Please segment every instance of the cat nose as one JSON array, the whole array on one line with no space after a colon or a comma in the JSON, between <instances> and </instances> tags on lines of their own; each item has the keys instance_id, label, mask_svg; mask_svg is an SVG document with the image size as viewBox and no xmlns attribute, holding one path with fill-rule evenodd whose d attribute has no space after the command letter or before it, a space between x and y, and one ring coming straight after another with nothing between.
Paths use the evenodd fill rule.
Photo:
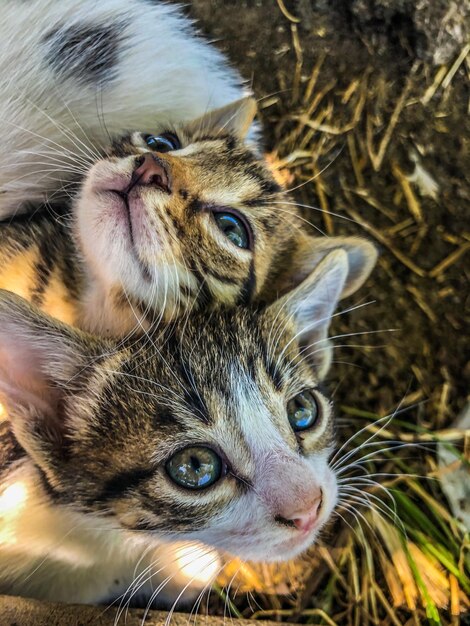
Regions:
<instances>
[{"instance_id":1,"label":"cat nose","mask_svg":"<svg viewBox=\"0 0 470 626\"><path fill-rule=\"evenodd\" d=\"M171 193L171 183L167 165L158 156L151 153L147 153L135 158L135 169L132 177L135 181L135 185L142 185L155 186L163 191L167 193Z\"/></svg>"},{"instance_id":2,"label":"cat nose","mask_svg":"<svg viewBox=\"0 0 470 626\"><path fill-rule=\"evenodd\" d=\"M321 489L317 489L312 495L305 507L290 512L284 511L282 515L277 518L280 520L290 526L294 526L297 530L305 532L311 531L318 519L322 504L323 496Z\"/></svg>"}]
</instances>

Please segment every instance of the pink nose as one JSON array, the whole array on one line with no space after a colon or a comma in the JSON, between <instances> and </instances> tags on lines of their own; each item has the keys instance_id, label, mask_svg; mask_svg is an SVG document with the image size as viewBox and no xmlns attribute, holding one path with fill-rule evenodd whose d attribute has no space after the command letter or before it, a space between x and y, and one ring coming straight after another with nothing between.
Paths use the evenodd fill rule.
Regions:
<instances>
[{"instance_id":1,"label":"pink nose","mask_svg":"<svg viewBox=\"0 0 470 626\"><path fill-rule=\"evenodd\" d=\"M166 167L161 159L151 153L146 153L136 158L135 163L137 167L134 171L133 178L136 185L153 185L166 192L171 194L171 184L169 175Z\"/></svg>"},{"instance_id":2,"label":"pink nose","mask_svg":"<svg viewBox=\"0 0 470 626\"><path fill-rule=\"evenodd\" d=\"M282 516L284 519L294 524L296 529L305 532L311 531L317 521L322 502L322 493L320 488L310 501L305 509L295 511L295 512Z\"/></svg>"},{"instance_id":3,"label":"pink nose","mask_svg":"<svg viewBox=\"0 0 470 626\"><path fill-rule=\"evenodd\" d=\"M318 514L321 502L321 497L316 503L314 507L309 511L297 514L292 520L298 530L303 531L310 531L315 524L318 518Z\"/></svg>"}]
</instances>

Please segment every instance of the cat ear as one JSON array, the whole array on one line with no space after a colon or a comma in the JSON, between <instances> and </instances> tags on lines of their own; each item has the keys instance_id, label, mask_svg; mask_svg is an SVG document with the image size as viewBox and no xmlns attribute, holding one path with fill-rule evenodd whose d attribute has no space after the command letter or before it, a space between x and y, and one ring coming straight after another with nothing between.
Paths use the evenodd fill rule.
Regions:
<instances>
[{"instance_id":1,"label":"cat ear","mask_svg":"<svg viewBox=\"0 0 470 626\"><path fill-rule=\"evenodd\" d=\"M378 254L375 246L367 240L359 237L313 237L300 231L295 239L293 249L288 251L287 258L283 259L282 268L275 278L270 282L269 292L264 299L270 301L279 296L289 292L309 276L318 263L334 250L342 250L347 254L348 266L348 273L340 297L344 298L352 294L365 282L376 263Z\"/></svg>"},{"instance_id":2,"label":"cat ear","mask_svg":"<svg viewBox=\"0 0 470 626\"><path fill-rule=\"evenodd\" d=\"M47 441L58 443L65 429L61 413L63 401L69 389L73 388L73 378L85 368L93 353L93 338L54 320L28 304L25 300L7 291L0 290L0 398L6 407L7 414L20 443L25 449L33 453Z\"/></svg>"},{"instance_id":3,"label":"cat ear","mask_svg":"<svg viewBox=\"0 0 470 626\"><path fill-rule=\"evenodd\" d=\"M341 248L329 253L319 262L314 270L296 287L269 306L267 310L278 319L280 315L286 314L292 318L300 346L316 369L319 379L323 378L329 367L331 360L331 347L327 340L328 329L335 309L339 300L344 292L350 271L347 252Z\"/></svg>"},{"instance_id":4,"label":"cat ear","mask_svg":"<svg viewBox=\"0 0 470 626\"><path fill-rule=\"evenodd\" d=\"M251 97L245 97L220 108L210 111L204 115L188 124L187 129L192 134L203 132L213 132L217 133L222 131L234 135L240 139L245 139L248 132L257 112L257 107L255 99Z\"/></svg>"}]
</instances>

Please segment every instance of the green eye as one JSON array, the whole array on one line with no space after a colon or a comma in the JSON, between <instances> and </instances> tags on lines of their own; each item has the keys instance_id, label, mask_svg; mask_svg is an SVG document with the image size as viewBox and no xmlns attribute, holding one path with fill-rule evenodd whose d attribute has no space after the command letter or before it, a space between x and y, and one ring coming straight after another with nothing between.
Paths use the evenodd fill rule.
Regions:
<instances>
[{"instance_id":1,"label":"green eye","mask_svg":"<svg viewBox=\"0 0 470 626\"><path fill-rule=\"evenodd\" d=\"M226 237L239 248L250 249L250 237L246 226L242 219L231 213L215 212L214 215L215 220L219 228L226 236Z\"/></svg>"},{"instance_id":2,"label":"green eye","mask_svg":"<svg viewBox=\"0 0 470 626\"><path fill-rule=\"evenodd\" d=\"M166 465L167 472L171 479L177 484L187 489L203 489L208 487L216 482L221 478L223 465L221 459L211 448L195 446L182 449L175 454L169 460Z\"/></svg>"},{"instance_id":3,"label":"green eye","mask_svg":"<svg viewBox=\"0 0 470 626\"><path fill-rule=\"evenodd\" d=\"M312 393L308 391L304 391L290 400L287 406L288 419L294 431L299 431L306 430L315 425L320 413L317 401Z\"/></svg>"}]
</instances>

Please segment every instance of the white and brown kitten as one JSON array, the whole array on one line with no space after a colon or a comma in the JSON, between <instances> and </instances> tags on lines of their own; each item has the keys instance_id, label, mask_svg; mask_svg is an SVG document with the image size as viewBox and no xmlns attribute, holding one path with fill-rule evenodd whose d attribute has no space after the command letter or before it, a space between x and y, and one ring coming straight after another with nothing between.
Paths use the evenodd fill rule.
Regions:
<instances>
[{"instance_id":1,"label":"white and brown kitten","mask_svg":"<svg viewBox=\"0 0 470 626\"><path fill-rule=\"evenodd\" d=\"M357 271L358 279L348 291L357 288L371 270L377 258L373 244L359 238L315 238L303 233L300 219L283 204L285 197L263 163L243 142L255 112L254 100L248 98L212 112L190 123L152 134L137 132L127 134L114 141L106 156L90 162L74 195L72 203L18 217L0 225L0 287L16 292L58 319L98 334L116 336L147 327L153 320L174 318L191 308L213 308L214 304L232 305L251 302L269 302L300 282L330 250L341 248L348 251L351 276Z\"/></svg>"},{"instance_id":2,"label":"white and brown kitten","mask_svg":"<svg viewBox=\"0 0 470 626\"><path fill-rule=\"evenodd\" d=\"M179 7L161 2L134 0L4 0L1 5L0 38L0 121L2 129L0 148L0 220L27 209L25 203L42 201L58 192L88 153L101 154L111 135L130 129L153 129L194 119L249 93L221 53L197 34L190 20L183 16Z\"/></svg>"},{"instance_id":3,"label":"white and brown kitten","mask_svg":"<svg viewBox=\"0 0 470 626\"><path fill-rule=\"evenodd\" d=\"M7 410L0 428L0 592L71 602L106 602L132 590L150 599L154 588L173 600L190 581L171 559L178 558L174 542L196 541L248 560L283 560L299 554L313 542L335 507L338 486L328 461L333 442L332 406L318 385L329 363L330 348L325 340L330 320L341 293L353 289L358 277L349 271L347 252L339 249L328 254L301 284L266 307L247 304L208 313L197 310L140 338L117 340L99 338L57 322L9 292L0 293L0 391Z\"/></svg>"}]
</instances>

